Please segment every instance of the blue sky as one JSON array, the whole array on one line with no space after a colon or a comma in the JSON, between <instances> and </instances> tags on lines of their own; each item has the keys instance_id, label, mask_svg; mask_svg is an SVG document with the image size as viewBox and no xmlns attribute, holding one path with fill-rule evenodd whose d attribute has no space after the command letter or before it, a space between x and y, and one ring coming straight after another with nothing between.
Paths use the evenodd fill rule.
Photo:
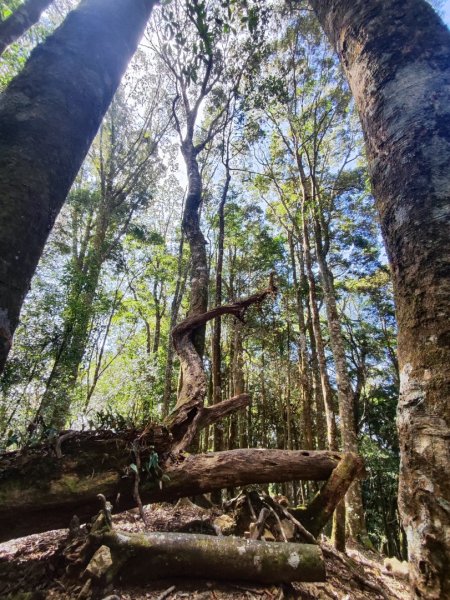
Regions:
<instances>
[{"instance_id":1,"label":"blue sky","mask_svg":"<svg viewBox=\"0 0 450 600\"><path fill-rule=\"evenodd\" d=\"M449 28L450 26L450 0L445 0L445 1L443 5L444 14L443 16L444 20Z\"/></svg>"}]
</instances>

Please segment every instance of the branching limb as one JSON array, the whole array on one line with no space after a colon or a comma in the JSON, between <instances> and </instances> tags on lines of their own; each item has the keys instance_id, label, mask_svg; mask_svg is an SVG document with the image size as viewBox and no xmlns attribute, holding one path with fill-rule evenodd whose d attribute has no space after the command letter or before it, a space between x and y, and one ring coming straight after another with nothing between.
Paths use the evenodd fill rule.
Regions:
<instances>
[{"instance_id":1,"label":"branching limb","mask_svg":"<svg viewBox=\"0 0 450 600\"><path fill-rule=\"evenodd\" d=\"M207 390L207 384L202 361L194 346L191 335L210 320L223 315L230 314L243 321L246 312L250 306L261 303L269 296L273 296L277 290L274 280L275 275L271 274L268 287L261 292L254 294L243 300L214 308L202 314L188 317L175 327L172 334L175 349L180 359L183 381L177 404L173 412L165 422L171 431L174 439L174 451L184 450L191 442L201 423L207 421L212 422L212 416L216 421L220 416L220 411L224 409L224 405L220 404L208 409L204 409L204 402ZM225 412L223 416L234 410L233 403L237 400L231 399L225 408L230 410Z\"/></svg>"}]
</instances>

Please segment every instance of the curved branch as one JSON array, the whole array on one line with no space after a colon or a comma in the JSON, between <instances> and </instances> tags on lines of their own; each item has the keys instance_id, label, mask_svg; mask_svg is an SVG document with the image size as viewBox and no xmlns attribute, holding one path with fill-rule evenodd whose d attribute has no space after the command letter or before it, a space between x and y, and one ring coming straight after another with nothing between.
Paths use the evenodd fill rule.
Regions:
<instances>
[{"instance_id":1,"label":"curved branch","mask_svg":"<svg viewBox=\"0 0 450 600\"><path fill-rule=\"evenodd\" d=\"M175 327L172 333L174 347L179 357L182 371L182 386L175 409L166 421L174 439L174 451L179 451L187 447L192 440L201 422L209 418L204 415L218 415L223 408L224 402L213 408L204 409L204 402L207 391L207 383L202 359L195 349L192 339L192 333L212 319L226 314L230 314L243 321L245 313L251 305L262 303L268 296L275 295L277 288L274 282L274 274L270 274L269 286L263 291L231 304L216 307L202 314L188 317ZM223 416L236 409L236 399L230 399L229 404L229 409ZM214 420L221 418L217 416Z\"/></svg>"}]
</instances>

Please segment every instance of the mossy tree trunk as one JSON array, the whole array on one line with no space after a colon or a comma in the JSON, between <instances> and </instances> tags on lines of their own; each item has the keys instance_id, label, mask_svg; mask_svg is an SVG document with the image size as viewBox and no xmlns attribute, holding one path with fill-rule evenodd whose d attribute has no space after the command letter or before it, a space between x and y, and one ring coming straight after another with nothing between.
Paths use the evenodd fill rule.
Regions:
<instances>
[{"instance_id":1,"label":"mossy tree trunk","mask_svg":"<svg viewBox=\"0 0 450 600\"><path fill-rule=\"evenodd\" d=\"M58 457L53 450L40 449L27 453L10 453L0 458L1 477L0 500L0 541L47 530L67 527L74 513L83 521L89 520L98 510L97 494L104 494L114 505L114 511L119 512L136 506L134 495L134 477L129 465L133 462L132 446L138 435L136 431L117 433L80 432L61 444L62 456ZM142 465L148 458L148 445L153 444L158 452L161 466L166 476L161 490L157 482L142 474L139 494L142 502L167 501L230 487L259 483L282 482L302 479L321 481L328 479L340 459L340 454L321 451L246 449L196 455L192 455L178 462L171 462L170 455L171 441L168 430L156 428L139 437ZM198 421L198 429L215 421L205 408L203 418Z\"/></svg>"},{"instance_id":2,"label":"mossy tree trunk","mask_svg":"<svg viewBox=\"0 0 450 600\"><path fill-rule=\"evenodd\" d=\"M404 527L407 534L413 593L416 598L438 599L450 596L450 510L450 480L446 475L450 461L448 399L450 395L450 285L449 268L450 246L449 198L450 182L450 32L425 0L371 0L310 0L324 29L337 51L348 78L358 109L365 137L372 185L392 271L399 333L398 346L401 390L398 411L401 463L399 502Z\"/></svg>"},{"instance_id":3,"label":"mossy tree trunk","mask_svg":"<svg viewBox=\"0 0 450 600\"><path fill-rule=\"evenodd\" d=\"M163 533L133 534L117 531L109 531L94 537L97 544L109 547L112 555L112 562L121 577L133 583L146 583L152 580L167 577L204 577L228 580L250 580L257 583L276 583L298 581L325 581L325 566L320 547L314 544L274 543L244 539L236 537L218 537L197 534Z\"/></svg>"},{"instance_id":4,"label":"mossy tree trunk","mask_svg":"<svg viewBox=\"0 0 450 600\"><path fill-rule=\"evenodd\" d=\"M140 39L153 6L154 0L87 0L70 13L62 25L41 45L34 50L23 70L10 84L0 98L0 195L3 201L0 216L0 370L3 370L17 324L21 307L49 233L115 92L125 69Z\"/></svg>"},{"instance_id":5,"label":"mossy tree trunk","mask_svg":"<svg viewBox=\"0 0 450 600\"><path fill-rule=\"evenodd\" d=\"M33 25L37 23L42 13L54 0L25 0L10 16L0 23L0 54L1 56L8 46L17 40Z\"/></svg>"}]
</instances>

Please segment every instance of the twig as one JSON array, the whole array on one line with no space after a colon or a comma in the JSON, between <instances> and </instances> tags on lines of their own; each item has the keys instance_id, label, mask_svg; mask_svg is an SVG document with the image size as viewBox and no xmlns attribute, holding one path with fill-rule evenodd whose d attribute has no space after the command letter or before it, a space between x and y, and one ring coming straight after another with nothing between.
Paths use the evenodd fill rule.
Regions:
<instances>
[{"instance_id":1,"label":"twig","mask_svg":"<svg viewBox=\"0 0 450 600\"><path fill-rule=\"evenodd\" d=\"M70 431L60 436L56 439L55 446L55 452L57 459L61 459L63 455L61 450L61 446L63 442L79 434L79 431Z\"/></svg>"},{"instance_id":2,"label":"twig","mask_svg":"<svg viewBox=\"0 0 450 600\"><path fill-rule=\"evenodd\" d=\"M135 478L134 483L133 496L137 504L139 511L141 517L144 524L145 529L148 529L148 525L143 506L139 491L140 475L139 475L141 468L141 462L138 442L133 444L133 450L135 455L136 467L136 471L134 471Z\"/></svg>"},{"instance_id":3,"label":"twig","mask_svg":"<svg viewBox=\"0 0 450 600\"><path fill-rule=\"evenodd\" d=\"M253 525L253 529L250 534L250 539L254 540L258 540L261 536L265 523L267 519L270 514L270 510L264 506L260 512L259 516L257 520Z\"/></svg>"},{"instance_id":4,"label":"twig","mask_svg":"<svg viewBox=\"0 0 450 600\"><path fill-rule=\"evenodd\" d=\"M175 584L164 591L158 596L156 600L165 600L171 593L175 591L176 587Z\"/></svg>"}]
</instances>

